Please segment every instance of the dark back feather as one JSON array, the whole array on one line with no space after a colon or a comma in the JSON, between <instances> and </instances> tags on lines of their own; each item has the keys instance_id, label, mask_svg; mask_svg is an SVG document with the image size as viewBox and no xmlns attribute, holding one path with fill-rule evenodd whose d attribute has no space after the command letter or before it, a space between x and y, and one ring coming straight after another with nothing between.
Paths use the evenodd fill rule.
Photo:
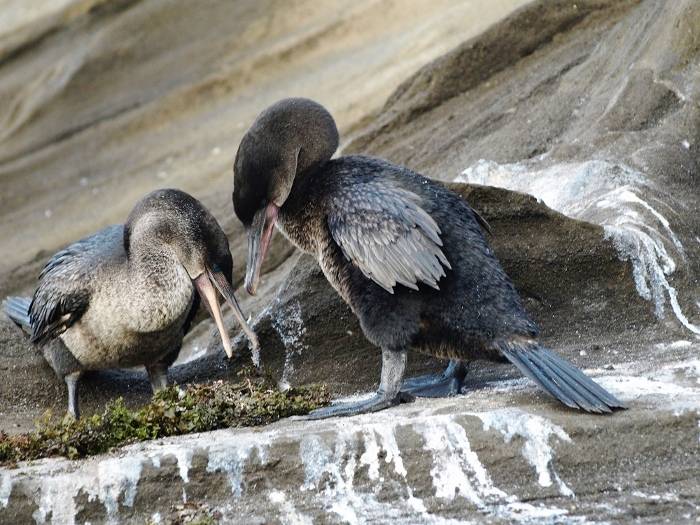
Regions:
<instances>
[{"instance_id":1,"label":"dark back feather","mask_svg":"<svg viewBox=\"0 0 700 525\"><path fill-rule=\"evenodd\" d=\"M346 258L360 268L364 275L392 294L397 283L416 290L420 282L438 289L438 281L445 276L445 269L450 269L450 265L442 250L441 231L434 219L421 207L421 200L415 193L391 184L388 179L374 178L366 181L340 185L330 199L331 207L328 213L328 225L332 236L343 252Z\"/></svg>"}]
</instances>

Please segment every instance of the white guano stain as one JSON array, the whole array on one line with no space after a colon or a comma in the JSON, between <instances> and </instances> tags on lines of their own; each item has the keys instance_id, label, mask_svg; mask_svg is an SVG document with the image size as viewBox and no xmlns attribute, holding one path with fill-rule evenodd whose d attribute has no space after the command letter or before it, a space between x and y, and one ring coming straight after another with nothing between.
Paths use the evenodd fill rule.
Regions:
<instances>
[{"instance_id":1,"label":"white guano stain","mask_svg":"<svg viewBox=\"0 0 700 525\"><path fill-rule=\"evenodd\" d=\"M269 501L279 507L279 511L278 518L283 525L312 525L313 521L310 517L298 511L289 500L284 492L274 489L268 495Z\"/></svg>"},{"instance_id":2,"label":"white guano stain","mask_svg":"<svg viewBox=\"0 0 700 525\"><path fill-rule=\"evenodd\" d=\"M272 326L278 334L285 349L285 358L282 375L279 384L284 391L290 387L290 381L294 371L294 366L293 359L302 354L303 350L307 349L307 345L303 341L306 330L303 319L301 305L297 299L287 304L280 305L272 319Z\"/></svg>"},{"instance_id":3,"label":"white guano stain","mask_svg":"<svg viewBox=\"0 0 700 525\"><path fill-rule=\"evenodd\" d=\"M0 473L0 506L3 508L7 507L12 490L13 486L13 482L11 474L9 472L5 473Z\"/></svg>"},{"instance_id":4,"label":"white guano stain","mask_svg":"<svg viewBox=\"0 0 700 525\"><path fill-rule=\"evenodd\" d=\"M557 483L560 492L563 496L574 497L574 493L559 477L553 466L554 454L549 442L553 436L563 442L572 442L565 430L543 417L529 414L519 409L505 409L475 415L482 420L485 430L494 429L501 433L508 444L515 436L523 438L522 455L535 470L538 477L538 483L543 487L551 487L553 480Z\"/></svg>"},{"instance_id":5,"label":"white guano stain","mask_svg":"<svg viewBox=\"0 0 700 525\"><path fill-rule=\"evenodd\" d=\"M187 503L187 497L186 486L189 482L189 470L191 466L192 458L194 453L194 449L188 447L184 447L174 444L166 447L156 461L157 461L159 469L161 457L171 455L175 457L177 464L179 475L183 483L182 492L182 499L183 503ZM155 462L152 456L151 459L155 467Z\"/></svg>"},{"instance_id":6,"label":"white guano stain","mask_svg":"<svg viewBox=\"0 0 700 525\"><path fill-rule=\"evenodd\" d=\"M175 450L173 452L177 460L179 473L183 483L187 484L189 481L189 468L191 467L191 463L193 455L193 450L188 448L180 447L175 447Z\"/></svg>"},{"instance_id":7,"label":"white guano stain","mask_svg":"<svg viewBox=\"0 0 700 525\"><path fill-rule=\"evenodd\" d=\"M412 489L405 479L405 470L399 449L394 436L394 425L362 425L353 424L349 427L339 428L333 442L333 448L329 447L321 437L313 434L303 437L300 446L300 457L305 473L305 481L300 490L313 493L317 504L327 511L336 515L343 523L358 524L389 521L412 515L426 516L427 512L421 500L413 495ZM385 483L389 482L381 472L383 465L393 465L393 472L398 475L398 479L405 494L405 498L397 498L390 502L379 501L374 492L355 489L355 477L363 468L368 467L368 475L377 491ZM443 523L440 517L431 515L433 523ZM386 452L384 460L379 459ZM359 463L355 458L359 455Z\"/></svg>"},{"instance_id":8,"label":"white guano stain","mask_svg":"<svg viewBox=\"0 0 700 525\"><path fill-rule=\"evenodd\" d=\"M479 509L485 509L487 501L506 499L506 494L494 486L488 473L481 463L476 453L472 451L464 427L449 419L418 425L416 428L425 440L425 450L430 451L433 462L433 467L430 472L435 490L435 495L439 498L451 500L458 496L468 499Z\"/></svg>"},{"instance_id":9,"label":"white guano stain","mask_svg":"<svg viewBox=\"0 0 700 525\"><path fill-rule=\"evenodd\" d=\"M270 316L270 312L272 311L272 304L268 304L265 308L258 313L254 319L248 318L247 321L251 329L255 331L262 320ZM256 368L260 368L261 364L260 351L260 347L251 348L251 361ZM232 346L237 349L244 339L249 349L251 346L250 342L242 331L232 340Z\"/></svg>"},{"instance_id":10,"label":"white guano stain","mask_svg":"<svg viewBox=\"0 0 700 525\"><path fill-rule=\"evenodd\" d=\"M658 367L647 376L619 375L604 376L597 379L599 384L626 402L638 400L645 403L657 404L677 417L687 414L700 414L700 359L691 359L684 362L674 363ZM624 368L623 364L618 368Z\"/></svg>"},{"instance_id":11,"label":"white guano stain","mask_svg":"<svg viewBox=\"0 0 700 525\"><path fill-rule=\"evenodd\" d=\"M33 514L34 520L40 524L49 522L74 525L77 512L75 498L81 493L87 494L88 501L98 500L104 505L107 515L107 523L118 523L120 500L123 506L130 507L134 504L143 463L146 458L142 455L113 457L90 463L89 467L55 476L47 476L42 480L37 508Z\"/></svg>"},{"instance_id":12,"label":"white guano stain","mask_svg":"<svg viewBox=\"0 0 700 525\"><path fill-rule=\"evenodd\" d=\"M21 478L24 484L29 483L28 493L36 494L37 507L32 516L36 523L57 523L74 525L78 511L76 498L83 493L90 502L99 501L105 509L107 523L121 523L120 507L133 507L137 496L144 465L150 463L154 469L161 469L163 457L172 456L177 460L178 473L183 482L183 500L187 501L184 487L189 481L189 471L194 453L199 450L208 455L207 472L223 472L229 480L232 495L239 498L243 493L243 472L249 462L265 463L267 446L275 433L239 433L223 430L218 432L213 446L202 448L201 442L193 438L169 438L163 443L151 442L127 447L117 456L89 458L78 462L61 459L48 459L27 467L30 473L35 470L41 474L30 474ZM8 506L12 485L18 482L18 471L0 472L0 508ZM59 465L59 470L47 473L41 465L42 462Z\"/></svg>"},{"instance_id":13,"label":"white guano stain","mask_svg":"<svg viewBox=\"0 0 700 525\"><path fill-rule=\"evenodd\" d=\"M83 474L77 473L64 473L56 476L48 476L42 481L38 501L36 501L37 507L32 516L37 524L44 524L49 520L54 523L59 523L69 525L74 525L77 511L75 498L89 480L95 483L94 479ZM90 499L94 500L94 496Z\"/></svg>"},{"instance_id":14,"label":"white guano stain","mask_svg":"<svg viewBox=\"0 0 700 525\"><path fill-rule=\"evenodd\" d=\"M336 428L337 433L330 443L319 435L312 434L304 437L300 445L300 458L304 467L305 477L301 490L315 494L317 503L346 523L357 524L409 519L417 523L461 523L430 511L424 500L414 494L396 437L397 430L404 426L419 434L433 464L429 472L434 492L433 497L448 502L462 497L483 513L512 522L528 523L534 520L559 518L565 516L574 523L578 518L568 516L567 510L554 507L536 506L522 502L495 486L489 474L470 444L465 428L453 416L428 414L409 417L396 417L390 424L367 423L363 416L345 421ZM544 469L559 482L551 463L553 459L539 449L551 451L548 442L549 434L566 435L556 431L557 427L543 418L522 412L514 414L528 431L518 429L535 443L526 449L534 464ZM395 487L398 481L404 496L393 498L389 501L379 501L376 496L385 486ZM356 476L366 470L371 489L356 487ZM533 416L538 424L546 427L546 431L533 431L524 421ZM495 425L505 414L500 412L490 419ZM464 414L489 419L487 414Z\"/></svg>"},{"instance_id":15,"label":"white guano stain","mask_svg":"<svg viewBox=\"0 0 700 525\"><path fill-rule=\"evenodd\" d=\"M579 518L558 507L526 503L497 486L469 439L470 431L499 431L505 443L521 439L520 453L532 468L533 476L522 481L533 487L557 487L562 495L573 495L555 470L556 458L552 445L569 446L568 433L547 418L512 408L447 415L439 413L452 402L446 400L418 410L407 407L393 411L298 426L281 433L278 428L259 431L220 430L201 436L186 436L126 447L118 456L105 456L74 462L66 460L44 460L0 473L0 504L8 506L14 488L23 494L34 494L37 507L34 517L38 523L74 523L78 511L76 499L81 494L90 501L100 501L105 507L108 522L117 523L124 520L119 511L135 504L144 464L163 469L173 465L162 462L165 456L175 457L180 478L186 486L194 454L207 456L206 472L221 472L229 479L232 501L257 496L246 492L244 472L268 464L273 445L299 441L299 467L304 477L300 489L283 484L261 488L283 523L309 523L301 510L313 506L335 515L339 521L357 524L403 520L418 523L452 523L439 514L452 505L467 505L493 518L520 523L556 521L576 522ZM596 381L624 400L641 400L677 414L700 410L700 358L656 367L645 374L604 375ZM427 455L420 472L404 455L416 456L416 439ZM429 483L413 485L417 475Z\"/></svg>"},{"instance_id":16,"label":"white guano stain","mask_svg":"<svg viewBox=\"0 0 700 525\"><path fill-rule=\"evenodd\" d=\"M567 513L559 509L519 505L516 498L495 487L486 469L472 449L464 427L451 416L425 415L410 418L399 417L390 423L374 423L362 418L342 422L333 427L330 444L318 434L305 435L300 442L300 458L305 473L301 492L310 492L325 509L348 523L368 523L381 519L415 516L426 522L447 524L451 521L429 511L424 500L414 494L396 435L397 427L409 427L420 435L434 462L429 474L437 498L451 501L458 497L467 499L477 508L492 515L518 519L533 515ZM77 511L75 498L83 491L90 501L100 500L105 507L109 523L118 523L120 506L133 506L144 463L148 462L155 468L161 468L164 456L175 456L179 474L185 485L189 482L189 470L195 450L202 446L189 440L170 439L161 444L150 443L134 453L78 463L78 469L40 479L38 508L34 515L37 522L74 523ZM267 450L274 439L274 432L244 433L218 431L213 446L200 450L208 455L207 472L222 472L227 476L233 498L242 498L245 493L243 474L247 466L267 463ZM271 503L278 505L284 523L308 523L307 517L295 508L293 495L274 488L269 496ZM386 484L399 489L401 496L390 502L379 500L376 491ZM365 471L375 490L356 486L357 475ZM475 415L496 424L505 414L490 417L488 413ZM3 494L11 489L12 479L4 475L2 482ZM523 413L515 415L523 421L529 416ZM547 468L552 467L545 457Z\"/></svg>"},{"instance_id":17,"label":"white guano stain","mask_svg":"<svg viewBox=\"0 0 700 525\"><path fill-rule=\"evenodd\" d=\"M208 452L208 463L206 468L207 472L222 472L226 474L230 484L232 495L238 498L243 494L243 472L246 465L251 458L255 450L260 464L266 464L266 453L269 442L266 435L260 434L252 434L250 435L237 435L238 439L233 440L232 446L228 447L217 446L216 448L210 448Z\"/></svg>"},{"instance_id":18,"label":"white guano stain","mask_svg":"<svg viewBox=\"0 0 700 525\"><path fill-rule=\"evenodd\" d=\"M669 343L660 343L654 346L660 349L671 349L669 350L688 348L692 346L694 342L687 340L679 340Z\"/></svg>"},{"instance_id":19,"label":"white guano stain","mask_svg":"<svg viewBox=\"0 0 700 525\"><path fill-rule=\"evenodd\" d=\"M363 435L365 446L365 450L360 459L360 464L368 466L368 475L370 480L375 480L379 479L379 454L381 450L379 447L374 430L370 428L363 431Z\"/></svg>"},{"instance_id":20,"label":"white guano stain","mask_svg":"<svg viewBox=\"0 0 700 525\"><path fill-rule=\"evenodd\" d=\"M137 487L141 474L144 457L136 456L106 458L98 463L98 477L100 481L97 496L103 503L107 511L109 523L118 523L119 496L123 493L123 506L132 507L137 493Z\"/></svg>"},{"instance_id":21,"label":"white guano stain","mask_svg":"<svg viewBox=\"0 0 700 525\"><path fill-rule=\"evenodd\" d=\"M300 488L301 491L314 490L318 488L319 481L327 466L331 452L330 448L326 445L320 436L313 434L301 438L300 446L300 456L304 470L305 477L304 482Z\"/></svg>"},{"instance_id":22,"label":"white guano stain","mask_svg":"<svg viewBox=\"0 0 700 525\"><path fill-rule=\"evenodd\" d=\"M151 462L152 466L157 469L161 468L162 458L169 456L173 456L177 463L178 470L180 477L184 484L189 483L189 471L194 453L194 449L174 443L163 445L148 455L148 458Z\"/></svg>"},{"instance_id":23,"label":"white guano stain","mask_svg":"<svg viewBox=\"0 0 700 525\"><path fill-rule=\"evenodd\" d=\"M586 521L584 518L568 516L568 511L557 507L537 506L523 502L512 502L504 507L499 514L509 520L523 523L544 524L565 523L569 525L576 523L583 523Z\"/></svg>"},{"instance_id":24,"label":"white guano stain","mask_svg":"<svg viewBox=\"0 0 700 525\"><path fill-rule=\"evenodd\" d=\"M159 453L155 453L148 457L149 458L153 467L157 469L161 469L161 454Z\"/></svg>"},{"instance_id":25,"label":"white guano stain","mask_svg":"<svg viewBox=\"0 0 700 525\"><path fill-rule=\"evenodd\" d=\"M691 359L684 361L664 366L657 370L654 379L679 386L685 387L685 395L689 399L700 396L700 366L700 359ZM698 409L700 409L700 403L698 403Z\"/></svg>"},{"instance_id":26,"label":"white guano stain","mask_svg":"<svg viewBox=\"0 0 700 525\"><path fill-rule=\"evenodd\" d=\"M423 501L414 495L413 489L406 481L407 472L404 465L392 425L387 424L368 425L363 431L364 445L365 450L360 459L361 465L368 465L368 475L371 480L385 481L384 477L380 477L381 464L393 465L393 471L405 486L406 494L406 504L416 513L426 515L427 511Z\"/></svg>"},{"instance_id":27,"label":"white guano stain","mask_svg":"<svg viewBox=\"0 0 700 525\"><path fill-rule=\"evenodd\" d=\"M700 334L700 327L689 320L679 303L677 290L669 283L669 276L677 270L678 264L687 262L683 245L671 227L669 220L654 206L640 197L641 190L650 188L646 175L627 166L600 160L554 164L549 166L540 166L537 161L509 164L500 164L482 159L462 172L454 181L490 185L531 194L551 208L571 217L601 225L607 238L611 240L621 259L631 261L636 289L640 296L654 304L656 316L665 318L665 306L669 302L673 314L684 327L695 334ZM659 201L660 205L672 210L676 204Z\"/></svg>"}]
</instances>

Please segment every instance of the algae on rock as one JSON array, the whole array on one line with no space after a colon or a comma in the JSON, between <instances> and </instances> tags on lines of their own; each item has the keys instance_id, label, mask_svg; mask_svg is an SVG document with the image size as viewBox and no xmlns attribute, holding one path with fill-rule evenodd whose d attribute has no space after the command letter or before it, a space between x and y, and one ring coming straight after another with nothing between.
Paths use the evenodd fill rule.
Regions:
<instances>
[{"instance_id":1,"label":"algae on rock","mask_svg":"<svg viewBox=\"0 0 700 525\"><path fill-rule=\"evenodd\" d=\"M77 421L68 416L56 421L49 412L39 421L35 432L11 436L0 431L0 463L9 463L51 456L64 456L72 459L106 452L116 446L169 436L208 431L221 428L263 425L293 415L303 415L328 403L331 398L325 385L302 386L281 391L265 376L247 377L239 383L230 383L219 380L208 384L188 385L185 391L174 385L158 392L149 404L136 410L128 409L121 397L108 404L103 412Z\"/></svg>"}]
</instances>

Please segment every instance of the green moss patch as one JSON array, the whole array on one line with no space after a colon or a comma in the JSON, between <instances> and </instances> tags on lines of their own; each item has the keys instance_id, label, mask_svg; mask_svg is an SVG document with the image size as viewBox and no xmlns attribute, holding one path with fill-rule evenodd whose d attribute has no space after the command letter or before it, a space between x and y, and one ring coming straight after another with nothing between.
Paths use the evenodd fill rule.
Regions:
<instances>
[{"instance_id":1,"label":"green moss patch","mask_svg":"<svg viewBox=\"0 0 700 525\"><path fill-rule=\"evenodd\" d=\"M293 388L281 393L267 377L245 377L239 384L219 381L210 384L188 385L185 391L173 386L157 393L150 404L136 410L127 409L121 397L107 405L103 413L83 418L77 421L68 416L58 421L48 413L37 424L37 429L31 433L10 436L0 431L0 463L5 464L51 456L64 456L72 459L105 452L116 446L169 436L208 431L221 428L262 425L293 415L304 415L317 408L327 405L331 398L325 385L313 385Z\"/></svg>"}]
</instances>

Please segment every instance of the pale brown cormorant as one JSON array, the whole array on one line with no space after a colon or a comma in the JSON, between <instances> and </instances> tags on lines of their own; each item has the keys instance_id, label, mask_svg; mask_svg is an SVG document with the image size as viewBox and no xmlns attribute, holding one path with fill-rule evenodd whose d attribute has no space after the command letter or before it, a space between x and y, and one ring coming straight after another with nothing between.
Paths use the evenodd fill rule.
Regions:
<instances>
[{"instance_id":1,"label":"pale brown cormorant","mask_svg":"<svg viewBox=\"0 0 700 525\"><path fill-rule=\"evenodd\" d=\"M201 298L216 322L227 354L233 356L230 341L224 326L216 290L223 296L254 346L258 344L237 303L231 286L232 260L227 237L213 216L198 200L179 190L165 189L152 192L138 202L123 225L110 226L69 246L52 257L42 271L33 298L11 297L5 301L7 315L31 334L31 341L40 345L48 362L68 387L68 412L79 418L77 383L83 371L145 365L154 391L167 386L167 369L176 360Z\"/></svg>"}]
</instances>

